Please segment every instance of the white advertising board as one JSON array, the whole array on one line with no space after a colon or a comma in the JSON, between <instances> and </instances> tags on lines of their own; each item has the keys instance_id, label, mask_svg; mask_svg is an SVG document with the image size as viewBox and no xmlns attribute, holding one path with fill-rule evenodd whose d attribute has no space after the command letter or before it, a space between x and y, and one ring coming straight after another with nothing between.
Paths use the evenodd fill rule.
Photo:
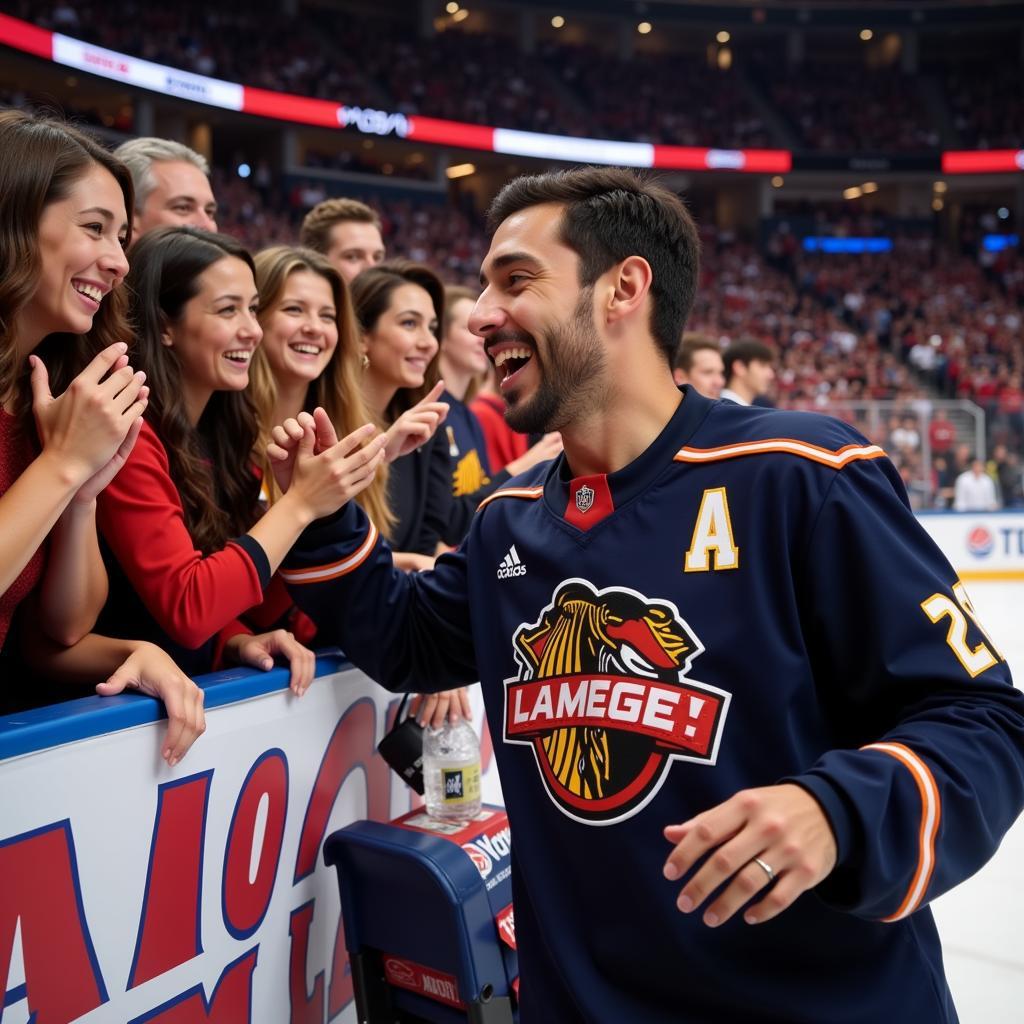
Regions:
<instances>
[{"instance_id":1,"label":"white advertising board","mask_svg":"<svg viewBox=\"0 0 1024 1024\"><path fill-rule=\"evenodd\" d=\"M950 561L963 581L1024 581L1024 510L987 513L940 513L919 515L919 520Z\"/></svg>"},{"instance_id":2,"label":"white advertising board","mask_svg":"<svg viewBox=\"0 0 1024 1024\"><path fill-rule=\"evenodd\" d=\"M145 698L87 699L2 720L0 745L0 959L2 1024L201 1024L353 1022L356 1014L343 936L336 874L322 863L323 837L355 819L391 820L419 801L375 752L399 701L336 657L319 659L320 675L301 701L288 693L286 673L224 673L208 679L207 731L176 768L168 768L158 755L165 722L155 721L156 703ZM487 734L483 744L485 801L501 802ZM484 722L477 686L473 688L475 724Z\"/></svg>"}]
</instances>

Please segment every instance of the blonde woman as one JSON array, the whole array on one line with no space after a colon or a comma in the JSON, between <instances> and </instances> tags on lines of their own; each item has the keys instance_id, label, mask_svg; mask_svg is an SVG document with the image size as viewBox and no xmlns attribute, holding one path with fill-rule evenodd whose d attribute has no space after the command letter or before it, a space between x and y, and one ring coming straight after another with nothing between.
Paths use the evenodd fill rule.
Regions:
<instances>
[{"instance_id":1,"label":"blonde woman","mask_svg":"<svg viewBox=\"0 0 1024 1024\"><path fill-rule=\"evenodd\" d=\"M264 470L264 493L270 504L277 500L280 491L265 453L276 426L297 441L306 422L316 423L318 437L326 446L376 417L367 409L360 386L362 373L358 331L348 290L337 270L322 255L305 248L278 246L260 252L255 258L256 282L259 295L258 317L263 331L263 343L253 356L250 385L260 427L256 455ZM389 423L386 458L390 463L430 440L447 409L437 401L439 386ZM356 498L383 535L391 537L397 520L389 504L387 466L379 467L375 480ZM419 708L421 720L443 718L448 701L432 699ZM462 714L468 714L468 700L461 706Z\"/></svg>"}]
</instances>

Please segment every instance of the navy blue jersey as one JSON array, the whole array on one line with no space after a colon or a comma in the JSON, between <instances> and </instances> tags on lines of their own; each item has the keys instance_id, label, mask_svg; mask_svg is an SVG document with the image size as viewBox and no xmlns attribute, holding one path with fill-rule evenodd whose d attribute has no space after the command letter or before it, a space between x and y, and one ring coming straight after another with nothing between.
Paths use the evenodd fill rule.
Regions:
<instances>
[{"instance_id":1,"label":"navy blue jersey","mask_svg":"<svg viewBox=\"0 0 1024 1024\"><path fill-rule=\"evenodd\" d=\"M481 426L475 415L466 404L445 391L439 399L448 404L449 408L445 421L441 428L445 434L453 464L453 492L456 497L472 494L488 487L492 482L492 476L488 462L486 443ZM509 479L509 474L502 474L503 481ZM495 489L491 486L481 497Z\"/></svg>"},{"instance_id":2,"label":"navy blue jersey","mask_svg":"<svg viewBox=\"0 0 1024 1024\"><path fill-rule=\"evenodd\" d=\"M833 418L713 403L688 388L679 409L654 443L630 465L608 476L570 479L564 457L511 482L485 501L463 546L425 574L395 572L387 549L355 504L306 532L283 571L296 600L366 673L390 688L446 688L480 678L515 844L514 888L525 1022L729 1022L795 1024L956 1021L928 902L973 873L989 858L1024 803L1024 701L947 561L915 520L897 474L881 449ZM680 884L664 881L665 825L683 822L742 790L784 781L802 785L819 800L835 832L839 857L832 875L771 922L748 927L739 915L714 930L674 907Z\"/></svg>"},{"instance_id":3,"label":"navy blue jersey","mask_svg":"<svg viewBox=\"0 0 1024 1024\"><path fill-rule=\"evenodd\" d=\"M444 541L453 546L458 545L465 538L474 514L481 501L510 480L510 473L504 468L492 474L489 467L484 434L477 417L465 403L445 391L440 399L448 404L449 410L442 428L452 465L452 481L453 501L449 521L442 535Z\"/></svg>"}]
</instances>

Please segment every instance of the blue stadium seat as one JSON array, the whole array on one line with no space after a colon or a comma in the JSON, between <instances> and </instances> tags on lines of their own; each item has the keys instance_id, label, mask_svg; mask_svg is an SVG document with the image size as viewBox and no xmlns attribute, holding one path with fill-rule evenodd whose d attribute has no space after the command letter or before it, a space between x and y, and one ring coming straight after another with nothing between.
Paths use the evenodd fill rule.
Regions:
<instances>
[{"instance_id":1,"label":"blue stadium seat","mask_svg":"<svg viewBox=\"0 0 1024 1024\"><path fill-rule=\"evenodd\" d=\"M423 812L414 812L390 823L359 821L331 834L325 842L324 860L337 868L346 940L353 977L358 1019L363 1024L391 1024L396 1021L428 1021L440 1024L511 1024L518 1019L512 985L519 972L513 937L502 942L497 918L510 916L511 896L509 832L503 809L485 806L483 818L448 836L431 832L431 822Z\"/></svg>"}]
</instances>

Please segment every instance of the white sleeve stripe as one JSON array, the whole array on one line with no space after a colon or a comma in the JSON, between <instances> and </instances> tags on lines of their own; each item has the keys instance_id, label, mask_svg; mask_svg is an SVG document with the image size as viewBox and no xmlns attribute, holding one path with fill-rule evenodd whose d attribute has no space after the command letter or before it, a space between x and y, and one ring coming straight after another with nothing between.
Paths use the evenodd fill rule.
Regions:
<instances>
[{"instance_id":1,"label":"white sleeve stripe","mask_svg":"<svg viewBox=\"0 0 1024 1024\"><path fill-rule=\"evenodd\" d=\"M379 534L375 526L371 523L366 539L354 553L345 559L333 563L290 570L280 570L280 574L284 582L298 584L319 582L339 577L356 569L369 555L376 543Z\"/></svg>"},{"instance_id":2,"label":"white sleeve stripe","mask_svg":"<svg viewBox=\"0 0 1024 1024\"><path fill-rule=\"evenodd\" d=\"M920 906L928 887L935 864L934 845L941 817L941 801L938 789L931 771L922 759L902 743L883 743L869 744L862 749L879 751L897 759L912 773L922 800L922 814L919 832L919 854L917 867L907 893L899 909L892 915L883 919L886 923L900 920L910 915Z\"/></svg>"}]
</instances>

